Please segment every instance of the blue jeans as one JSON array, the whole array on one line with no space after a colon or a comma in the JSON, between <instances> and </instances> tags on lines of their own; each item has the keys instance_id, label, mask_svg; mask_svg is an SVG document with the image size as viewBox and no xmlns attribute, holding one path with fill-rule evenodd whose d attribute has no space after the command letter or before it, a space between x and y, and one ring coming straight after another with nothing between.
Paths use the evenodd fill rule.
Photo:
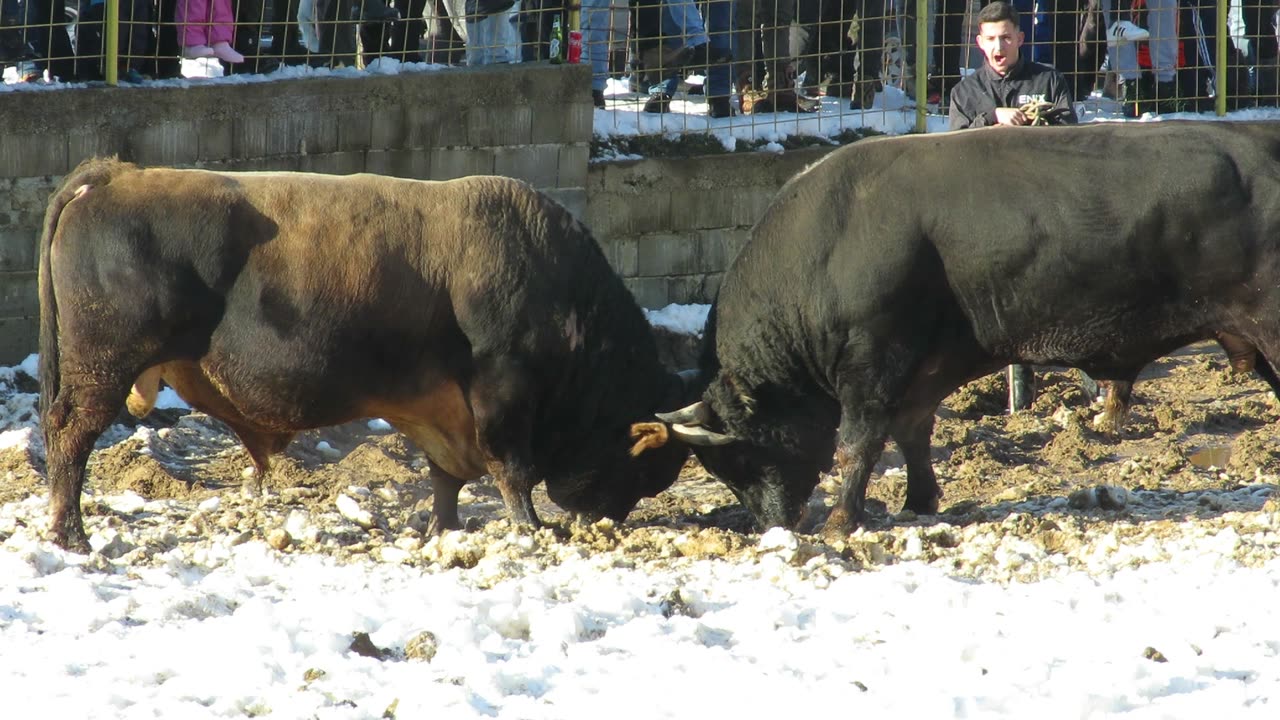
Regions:
<instances>
[{"instance_id":1,"label":"blue jeans","mask_svg":"<svg viewBox=\"0 0 1280 720\"><path fill-rule=\"evenodd\" d=\"M668 0L664 5L662 20L663 34L669 36L685 36L687 47L709 42L712 48L723 51L731 48L733 22L734 0L710 0L705 18L701 16L692 0ZM706 96L730 95L730 67L728 63L712 66L709 70L704 88ZM679 76L673 75L651 89L673 94L679 82Z\"/></svg>"},{"instance_id":2,"label":"blue jeans","mask_svg":"<svg viewBox=\"0 0 1280 720\"><path fill-rule=\"evenodd\" d=\"M609 34L611 27L612 13L610 0L581 0L580 28L583 35L583 60L592 66L591 90L604 90L607 83L609 47Z\"/></svg>"},{"instance_id":3,"label":"blue jeans","mask_svg":"<svg viewBox=\"0 0 1280 720\"><path fill-rule=\"evenodd\" d=\"M468 39L466 50L467 66L520 62L520 35L518 25L520 2L516 0L509 9L491 15L468 18L466 24Z\"/></svg>"}]
</instances>

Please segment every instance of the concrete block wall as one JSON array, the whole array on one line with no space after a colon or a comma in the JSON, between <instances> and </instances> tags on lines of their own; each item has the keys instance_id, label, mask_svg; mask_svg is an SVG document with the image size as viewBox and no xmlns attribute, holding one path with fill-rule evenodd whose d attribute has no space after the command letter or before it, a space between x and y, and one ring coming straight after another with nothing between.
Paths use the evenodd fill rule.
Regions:
<instances>
[{"instance_id":1,"label":"concrete block wall","mask_svg":"<svg viewBox=\"0 0 1280 720\"><path fill-rule=\"evenodd\" d=\"M746 153L689 158L649 159L592 164L588 169L586 223L593 230L611 262L643 307L656 309L671 303L710 303L714 297L725 270L747 240L750 229L786 180L830 152L831 148L814 148L776 153Z\"/></svg>"},{"instance_id":2,"label":"concrete block wall","mask_svg":"<svg viewBox=\"0 0 1280 720\"><path fill-rule=\"evenodd\" d=\"M302 171L341 174L368 172L411 178L440 180L476 174L498 174L521 178L547 191L581 217L585 214L587 171L593 112L589 91L589 66L533 63L452 69L448 71L208 85L193 81L188 87L95 88L6 93L0 105L0 364L13 364L36 349L38 303L36 293L37 242L47 198L65 174L87 157L113 154L138 164L196 167L234 171Z\"/></svg>"}]
</instances>

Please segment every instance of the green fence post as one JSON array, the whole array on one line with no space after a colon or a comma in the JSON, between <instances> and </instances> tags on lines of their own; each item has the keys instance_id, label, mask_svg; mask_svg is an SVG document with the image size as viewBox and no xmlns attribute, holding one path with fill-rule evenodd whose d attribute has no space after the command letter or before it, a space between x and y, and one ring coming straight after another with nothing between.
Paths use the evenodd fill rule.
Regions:
<instances>
[{"instance_id":1,"label":"green fence post","mask_svg":"<svg viewBox=\"0 0 1280 720\"><path fill-rule=\"evenodd\" d=\"M118 86L118 64L119 14L119 0L106 0L104 27L104 75L107 86Z\"/></svg>"},{"instance_id":2,"label":"green fence post","mask_svg":"<svg viewBox=\"0 0 1280 720\"><path fill-rule=\"evenodd\" d=\"M929 0L916 0L916 28L914 89L916 105L916 112L915 131L923 134L927 129L927 110L929 66L928 61L929 50L928 41L929 13L928 15Z\"/></svg>"},{"instance_id":3,"label":"green fence post","mask_svg":"<svg viewBox=\"0 0 1280 720\"><path fill-rule=\"evenodd\" d=\"M1227 106L1227 35L1229 0L1218 0L1216 7L1215 77L1215 113L1219 116L1225 115Z\"/></svg>"}]
</instances>

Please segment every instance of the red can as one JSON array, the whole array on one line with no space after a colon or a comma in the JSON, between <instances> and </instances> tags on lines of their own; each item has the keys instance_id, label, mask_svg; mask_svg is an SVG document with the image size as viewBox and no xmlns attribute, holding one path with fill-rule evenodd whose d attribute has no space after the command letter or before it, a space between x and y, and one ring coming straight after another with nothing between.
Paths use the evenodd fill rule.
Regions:
<instances>
[{"instance_id":1,"label":"red can","mask_svg":"<svg viewBox=\"0 0 1280 720\"><path fill-rule=\"evenodd\" d=\"M581 61L582 49L582 33L577 30L571 30L569 36L567 50L567 63L578 63Z\"/></svg>"}]
</instances>

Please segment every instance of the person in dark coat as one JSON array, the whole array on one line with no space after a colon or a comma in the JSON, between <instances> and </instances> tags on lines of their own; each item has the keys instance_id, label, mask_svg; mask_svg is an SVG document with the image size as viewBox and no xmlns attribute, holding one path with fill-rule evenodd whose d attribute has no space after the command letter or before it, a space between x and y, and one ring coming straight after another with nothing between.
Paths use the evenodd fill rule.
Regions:
<instances>
[{"instance_id":1,"label":"person in dark coat","mask_svg":"<svg viewBox=\"0 0 1280 720\"><path fill-rule=\"evenodd\" d=\"M1016 10L1008 2L998 1L987 5L978 13L979 30L976 41L985 58L985 63L951 89L949 109L949 126L951 130L997 125L1030 125L1041 114L1053 119L1043 124L1073 124L1079 121L1074 110L1071 89L1062 73L1050 66L1034 62L1019 53L1025 37L1019 29Z\"/></svg>"}]
</instances>

